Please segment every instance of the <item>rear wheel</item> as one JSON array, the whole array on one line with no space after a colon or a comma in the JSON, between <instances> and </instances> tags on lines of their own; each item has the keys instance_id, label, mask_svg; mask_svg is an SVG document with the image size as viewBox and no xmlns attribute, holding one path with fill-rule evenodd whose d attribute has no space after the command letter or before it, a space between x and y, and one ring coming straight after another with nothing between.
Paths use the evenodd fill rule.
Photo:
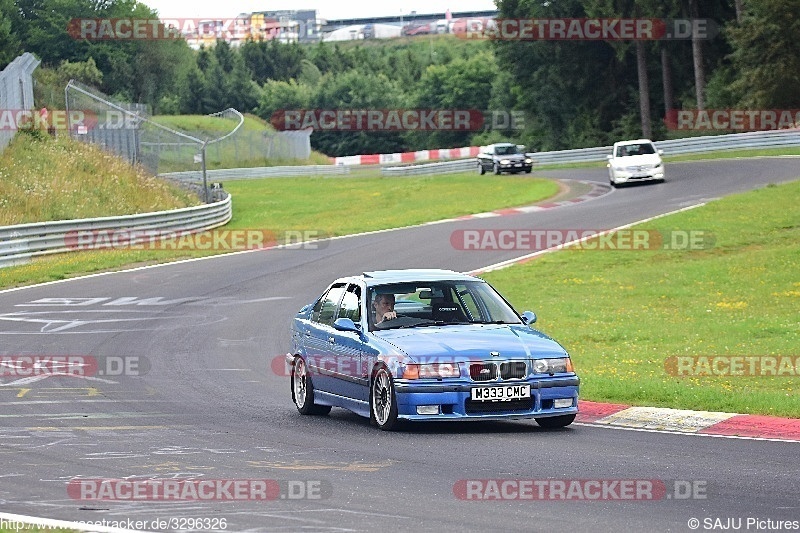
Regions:
<instances>
[{"instance_id":1,"label":"rear wheel","mask_svg":"<svg viewBox=\"0 0 800 533\"><path fill-rule=\"evenodd\" d=\"M569 425L573 422L576 417L575 413L568 415L564 415L549 417L545 417L535 418L538 425L544 428L559 428L564 427Z\"/></svg>"},{"instance_id":2,"label":"rear wheel","mask_svg":"<svg viewBox=\"0 0 800 533\"><path fill-rule=\"evenodd\" d=\"M398 420L398 412L392 378L387 368L382 366L376 370L372 384L370 396L371 420L380 430L389 431L396 427Z\"/></svg>"},{"instance_id":3,"label":"rear wheel","mask_svg":"<svg viewBox=\"0 0 800 533\"><path fill-rule=\"evenodd\" d=\"M314 393L313 384L305 362L301 357L297 356L295 359L291 374L292 396L294 402L299 412L304 415L323 415L328 414L331 410L331 406L318 405L314 403Z\"/></svg>"}]
</instances>

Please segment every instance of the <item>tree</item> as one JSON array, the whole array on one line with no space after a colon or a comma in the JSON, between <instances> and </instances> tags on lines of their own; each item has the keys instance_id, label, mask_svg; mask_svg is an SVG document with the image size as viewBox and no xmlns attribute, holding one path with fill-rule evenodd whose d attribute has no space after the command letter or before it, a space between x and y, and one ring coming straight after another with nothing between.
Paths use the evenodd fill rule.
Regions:
<instances>
[{"instance_id":1,"label":"tree","mask_svg":"<svg viewBox=\"0 0 800 533\"><path fill-rule=\"evenodd\" d=\"M739 25L730 25L726 32L734 50L730 57L737 75L730 88L738 95L740 105L752 108L777 108L790 109L800 107L800 20L797 0L749 0L745 5L745 12Z\"/></svg>"},{"instance_id":2,"label":"tree","mask_svg":"<svg viewBox=\"0 0 800 533\"><path fill-rule=\"evenodd\" d=\"M498 72L490 52L486 51L467 59L458 58L449 63L441 65L430 65L423 73L416 93L413 97L413 104L415 108L437 110L466 110L485 111L491 99L494 82ZM456 147L469 144L471 136L475 134L477 130L459 131L410 132L407 136L412 144L421 147L427 146ZM472 127L476 128L480 125L476 122Z\"/></svg>"},{"instance_id":3,"label":"tree","mask_svg":"<svg viewBox=\"0 0 800 533\"><path fill-rule=\"evenodd\" d=\"M11 0L0 0L0 71L21 53L19 40L13 29L15 24L19 22L14 2Z\"/></svg>"},{"instance_id":4,"label":"tree","mask_svg":"<svg viewBox=\"0 0 800 533\"><path fill-rule=\"evenodd\" d=\"M258 103L258 96L259 88L252 79L252 75L246 66L243 59L239 53L235 53L232 57L232 69L228 77L227 91L228 97L226 107L232 107L244 113L249 113L254 111Z\"/></svg>"},{"instance_id":5,"label":"tree","mask_svg":"<svg viewBox=\"0 0 800 533\"><path fill-rule=\"evenodd\" d=\"M701 110L705 109L705 93L706 79L703 50L703 42L701 37L693 32L692 39L692 52L695 80L695 85L697 105L697 109ZM700 13L698 4L698 0L689 0L689 7L690 17L695 20L700 19Z\"/></svg>"},{"instance_id":6,"label":"tree","mask_svg":"<svg viewBox=\"0 0 800 533\"><path fill-rule=\"evenodd\" d=\"M203 73L198 67L194 66L186 74L179 86L179 109L181 114L201 114L203 111L203 101L205 93L205 81Z\"/></svg>"}]
</instances>

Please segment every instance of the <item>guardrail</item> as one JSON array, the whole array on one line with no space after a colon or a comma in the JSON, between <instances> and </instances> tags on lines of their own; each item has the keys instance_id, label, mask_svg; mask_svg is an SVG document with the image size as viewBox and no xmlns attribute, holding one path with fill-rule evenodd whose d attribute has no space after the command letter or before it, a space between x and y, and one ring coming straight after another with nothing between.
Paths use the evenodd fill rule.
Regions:
<instances>
[{"instance_id":1,"label":"guardrail","mask_svg":"<svg viewBox=\"0 0 800 533\"><path fill-rule=\"evenodd\" d=\"M420 175L441 174L463 172L476 169L476 158L465 159L435 163L430 163L402 166L381 167L381 171L382 175L391 176L403 176Z\"/></svg>"},{"instance_id":2,"label":"guardrail","mask_svg":"<svg viewBox=\"0 0 800 533\"><path fill-rule=\"evenodd\" d=\"M0 267L7 267L26 263L31 257L73 251L75 246L70 246L69 236L78 232L103 230L120 231L124 230L133 231L167 231L196 232L208 230L225 224L231 219L232 213L231 197L227 192L225 198L213 203L167 211L146 213L122 216L34 223L0 227Z\"/></svg>"},{"instance_id":3,"label":"guardrail","mask_svg":"<svg viewBox=\"0 0 800 533\"><path fill-rule=\"evenodd\" d=\"M205 171L209 179L216 180L257 179L262 178L323 175L344 175L350 173L350 168L342 165L299 165L293 166L259 167L209 170ZM202 171L185 171L159 174L161 176L186 181L202 181Z\"/></svg>"},{"instance_id":4,"label":"guardrail","mask_svg":"<svg viewBox=\"0 0 800 533\"><path fill-rule=\"evenodd\" d=\"M724 150L774 148L793 146L800 146L800 129L774 131L752 132L714 136L706 136L660 141L654 143L658 149L663 149L666 155L700 153ZM604 146L560 151L538 152L531 154L536 165L543 165L564 163L603 162L612 150L612 146ZM429 174L442 174L476 169L474 157L469 159L417 165L382 167L382 174L397 176Z\"/></svg>"},{"instance_id":5,"label":"guardrail","mask_svg":"<svg viewBox=\"0 0 800 533\"><path fill-rule=\"evenodd\" d=\"M670 140L658 141L654 143L658 149L664 150L665 155L686 154L725 150L764 148L776 148L790 146L800 146L800 130L789 130L754 132L713 136L704 136ZM606 161L606 155L611 154L612 146L548 152L538 152L533 155L536 165L565 163Z\"/></svg>"},{"instance_id":6,"label":"guardrail","mask_svg":"<svg viewBox=\"0 0 800 533\"><path fill-rule=\"evenodd\" d=\"M32 73L41 62L32 53L26 52L16 58L0 72L0 110L15 113L25 110L31 110L34 105L33 87L34 83ZM0 154L11 141L16 133L15 128L0 127Z\"/></svg>"}]
</instances>

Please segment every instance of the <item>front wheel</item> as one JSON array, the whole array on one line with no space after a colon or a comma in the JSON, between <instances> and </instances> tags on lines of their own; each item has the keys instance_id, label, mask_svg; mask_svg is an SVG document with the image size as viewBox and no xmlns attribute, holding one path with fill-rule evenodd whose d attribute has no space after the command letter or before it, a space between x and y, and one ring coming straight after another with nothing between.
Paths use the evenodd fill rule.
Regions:
<instances>
[{"instance_id":1,"label":"front wheel","mask_svg":"<svg viewBox=\"0 0 800 533\"><path fill-rule=\"evenodd\" d=\"M535 418L535 420L539 426L550 429L551 428L559 428L567 426L571 424L575 420L576 416L574 413L569 415L564 415L549 417L545 417Z\"/></svg>"},{"instance_id":2,"label":"front wheel","mask_svg":"<svg viewBox=\"0 0 800 533\"><path fill-rule=\"evenodd\" d=\"M479 175L484 175L485 173L485 169L482 163L478 162L477 168L478 166L478 171Z\"/></svg>"},{"instance_id":3,"label":"front wheel","mask_svg":"<svg viewBox=\"0 0 800 533\"><path fill-rule=\"evenodd\" d=\"M291 374L292 392L292 398L299 412L304 415L323 415L328 414L331 410L331 406L318 405L314 403L314 390L312 381L305 362L299 355L295 359Z\"/></svg>"},{"instance_id":4,"label":"front wheel","mask_svg":"<svg viewBox=\"0 0 800 533\"><path fill-rule=\"evenodd\" d=\"M493 171L495 175L499 175L501 174L501 170L498 163L494 163L493 166Z\"/></svg>"},{"instance_id":5,"label":"front wheel","mask_svg":"<svg viewBox=\"0 0 800 533\"><path fill-rule=\"evenodd\" d=\"M371 389L370 398L371 421L380 429L385 431L389 431L396 427L398 420L398 412L392 378L387 368L382 366L376 370Z\"/></svg>"}]
</instances>

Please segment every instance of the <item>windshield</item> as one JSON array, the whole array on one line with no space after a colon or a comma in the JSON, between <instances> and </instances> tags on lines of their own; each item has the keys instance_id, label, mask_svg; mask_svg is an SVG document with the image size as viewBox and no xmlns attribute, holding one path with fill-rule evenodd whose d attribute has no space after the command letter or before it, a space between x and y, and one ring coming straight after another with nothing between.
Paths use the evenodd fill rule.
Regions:
<instances>
[{"instance_id":1,"label":"windshield","mask_svg":"<svg viewBox=\"0 0 800 533\"><path fill-rule=\"evenodd\" d=\"M643 155L652 154L656 153L655 146L649 143L645 143L643 144L631 144L619 146L617 150L617 157L621 157Z\"/></svg>"},{"instance_id":2,"label":"windshield","mask_svg":"<svg viewBox=\"0 0 800 533\"><path fill-rule=\"evenodd\" d=\"M502 146L496 146L495 151L496 155L503 155L518 154L520 153L516 145L507 145Z\"/></svg>"},{"instance_id":3,"label":"windshield","mask_svg":"<svg viewBox=\"0 0 800 533\"><path fill-rule=\"evenodd\" d=\"M521 324L520 318L498 293L489 284L479 281L437 281L433 282L406 283L385 285L369 288L369 298L370 314L369 318L370 330L376 330L461 324L477 324L498 323Z\"/></svg>"}]
</instances>

